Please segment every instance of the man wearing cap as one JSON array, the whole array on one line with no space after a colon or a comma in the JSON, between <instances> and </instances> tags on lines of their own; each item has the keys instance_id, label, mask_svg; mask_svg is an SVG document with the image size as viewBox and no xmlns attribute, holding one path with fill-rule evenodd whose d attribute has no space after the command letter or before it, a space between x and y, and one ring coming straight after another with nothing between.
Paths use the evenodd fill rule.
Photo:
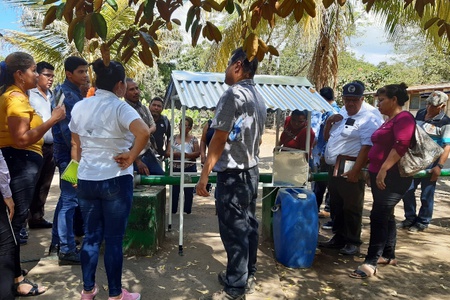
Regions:
<instances>
[{"instance_id":1,"label":"man wearing cap","mask_svg":"<svg viewBox=\"0 0 450 300\"><path fill-rule=\"evenodd\" d=\"M450 118L446 115L445 110L448 97L444 92L438 91L434 91L427 99L427 106L417 112L416 117L417 124L421 126L436 142L444 148L443 154L430 166L426 169L430 169L431 177L425 178L418 178L414 179L410 188L403 197L405 216L405 220L399 223L397 227L406 228L411 232L415 232L424 231L428 226L432 218L435 191L437 178L441 174L441 170L449 155L450 151ZM421 206L417 215L416 204L415 192L419 184L421 185Z\"/></svg>"},{"instance_id":2,"label":"man wearing cap","mask_svg":"<svg viewBox=\"0 0 450 300\"><path fill-rule=\"evenodd\" d=\"M360 171L366 166L368 153L372 145L371 138L372 134L382 123L382 119L371 112L363 106L363 93L364 89L359 83L353 82L344 86L342 96L346 112L342 119L336 122L329 118L326 123L323 137L328 141L325 151L325 161L329 166L329 186L331 213L334 217L333 230L334 236L326 242L320 242L319 246L331 248L340 248L340 253L346 255L353 255L359 252L361 229L362 215L365 185L365 180ZM336 175L335 171L345 164L346 168Z\"/></svg>"}]
</instances>

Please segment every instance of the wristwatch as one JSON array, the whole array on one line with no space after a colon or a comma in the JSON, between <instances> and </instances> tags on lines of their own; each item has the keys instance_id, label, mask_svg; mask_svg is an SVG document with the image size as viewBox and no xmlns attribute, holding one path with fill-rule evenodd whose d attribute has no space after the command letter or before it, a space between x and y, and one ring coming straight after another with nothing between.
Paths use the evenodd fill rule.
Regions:
<instances>
[{"instance_id":1,"label":"wristwatch","mask_svg":"<svg viewBox=\"0 0 450 300\"><path fill-rule=\"evenodd\" d=\"M444 167L444 165L439 163L436 165L441 169L445 168Z\"/></svg>"}]
</instances>

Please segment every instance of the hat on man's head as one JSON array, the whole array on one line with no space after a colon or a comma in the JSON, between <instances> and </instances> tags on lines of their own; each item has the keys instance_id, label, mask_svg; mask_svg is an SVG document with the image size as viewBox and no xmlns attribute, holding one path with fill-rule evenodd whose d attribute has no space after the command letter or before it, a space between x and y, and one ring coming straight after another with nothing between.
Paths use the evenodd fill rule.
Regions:
<instances>
[{"instance_id":1,"label":"hat on man's head","mask_svg":"<svg viewBox=\"0 0 450 300\"><path fill-rule=\"evenodd\" d=\"M432 105L433 106L439 106L443 104L446 104L448 100L448 96L443 92L439 91L435 91L431 93L426 100L428 104Z\"/></svg>"},{"instance_id":2,"label":"hat on man's head","mask_svg":"<svg viewBox=\"0 0 450 300\"><path fill-rule=\"evenodd\" d=\"M343 87L343 91L342 96L346 96L361 97L363 96L364 88L362 85L356 82L352 82L352 83L347 84Z\"/></svg>"}]
</instances>

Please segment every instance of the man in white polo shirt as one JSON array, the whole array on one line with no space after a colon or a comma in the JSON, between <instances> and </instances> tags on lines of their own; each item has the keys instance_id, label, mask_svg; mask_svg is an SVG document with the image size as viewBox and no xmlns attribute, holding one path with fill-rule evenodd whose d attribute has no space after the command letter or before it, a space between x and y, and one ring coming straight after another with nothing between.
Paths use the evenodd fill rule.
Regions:
<instances>
[{"instance_id":1,"label":"man in white polo shirt","mask_svg":"<svg viewBox=\"0 0 450 300\"><path fill-rule=\"evenodd\" d=\"M52 223L44 219L44 207L55 171L55 162L53 156L53 138L52 131L50 130L44 134L44 144L42 148L43 154L43 162L36 185L34 196L31 202L30 209L30 218L28 222L30 229L39 228L52 228ZM53 95L51 89L54 78L54 67L50 64L44 61L37 63L38 82L36 88L29 90L29 98L30 104L42 118L45 123L51 116L51 103Z\"/></svg>"},{"instance_id":2,"label":"man in white polo shirt","mask_svg":"<svg viewBox=\"0 0 450 300\"><path fill-rule=\"evenodd\" d=\"M363 94L364 89L361 84L353 82L344 86L342 96L346 112L341 120L336 122L331 117L326 122L324 136L328 141L325 152L325 161L330 167L329 178L330 208L334 218L333 231L334 235L329 241L319 243L319 246L331 248L341 248L340 253L346 255L353 255L359 252L361 228L365 183L364 178L361 174L361 169L366 166L368 153L372 145L371 138L372 134L382 123L382 119L363 106L364 99ZM336 174L335 169L338 170L345 157L348 167L341 173Z\"/></svg>"}]
</instances>

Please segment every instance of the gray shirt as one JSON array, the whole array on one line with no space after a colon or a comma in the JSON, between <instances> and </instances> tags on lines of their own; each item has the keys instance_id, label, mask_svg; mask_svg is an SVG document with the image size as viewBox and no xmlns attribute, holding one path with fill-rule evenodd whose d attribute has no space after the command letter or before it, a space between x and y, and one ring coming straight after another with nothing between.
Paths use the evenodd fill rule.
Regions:
<instances>
[{"instance_id":1,"label":"gray shirt","mask_svg":"<svg viewBox=\"0 0 450 300\"><path fill-rule=\"evenodd\" d=\"M236 169L245 170L256 166L258 162L259 147L264 129L266 118L266 106L261 96L256 90L254 81L251 79L247 79L238 82L228 88L220 98L216 109L216 113L210 128L230 132L229 136L221 156L212 170L219 172L224 171L227 169Z\"/></svg>"}]
</instances>

